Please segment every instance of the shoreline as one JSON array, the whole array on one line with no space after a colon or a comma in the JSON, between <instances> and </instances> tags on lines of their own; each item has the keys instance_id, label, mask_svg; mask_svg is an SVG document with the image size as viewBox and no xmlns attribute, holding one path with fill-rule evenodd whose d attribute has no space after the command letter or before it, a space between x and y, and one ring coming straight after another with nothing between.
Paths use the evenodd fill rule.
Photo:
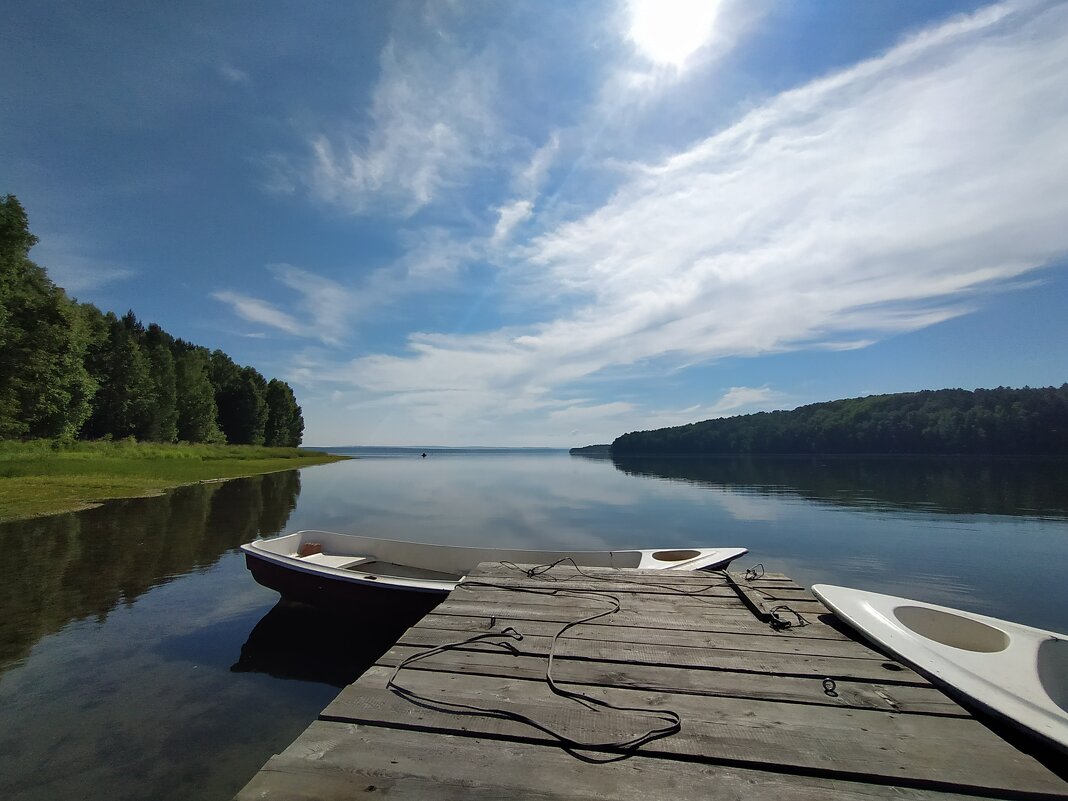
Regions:
<instances>
[{"instance_id":1,"label":"shoreline","mask_svg":"<svg viewBox=\"0 0 1068 801\"><path fill-rule=\"evenodd\" d=\"M32 442L22 452L0 451L0 524L29 520L92 509L110 500L157 497L174 488L193 484L219 482L346 461L351 457L296 449L260 448L249 446L214 446L210 449L193 446L117 443L83 444L70 451L45 452Z\"/></svg>"}]
</instances>

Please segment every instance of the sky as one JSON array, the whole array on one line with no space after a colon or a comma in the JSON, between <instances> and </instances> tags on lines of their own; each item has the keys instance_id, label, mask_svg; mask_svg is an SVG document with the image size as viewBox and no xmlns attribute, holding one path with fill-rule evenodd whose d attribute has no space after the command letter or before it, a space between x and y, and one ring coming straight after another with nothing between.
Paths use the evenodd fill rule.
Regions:
<instances>
[{"instance_id":1,"label":"sky","mask_svg":"<svg viewBox=\"0 0 1068 801\"><path fill-rule=\"evenodd\" d=\"M578 446L611 441L621 433L840 398L923 389L1061 385L1068 374L1068 2L753 0L570 2L314 2L58 3L7 3L0 55L0 192L18 196L40 241L31 254L70 295L121 314L125 311L290 383L303 407L308 445Z\"/></svg>"}]
</instances>

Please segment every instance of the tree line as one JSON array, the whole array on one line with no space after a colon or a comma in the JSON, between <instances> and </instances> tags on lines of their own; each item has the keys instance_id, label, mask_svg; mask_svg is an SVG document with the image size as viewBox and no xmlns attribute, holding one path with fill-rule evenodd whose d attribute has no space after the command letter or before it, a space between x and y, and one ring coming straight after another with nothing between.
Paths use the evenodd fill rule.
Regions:
<instances>
[{"instance_id":1,"label":"tree line","mask_svg":"<svg viewBox=\"0 0 1068 801\"><path fill-rule=\"evenodd\" d=\"M301 441L305 422L290 385L277 379L266 380L255 368L237 365L227 354L175 338L154 323L146 327L131 311L121 317L68 297L27 254L38 240L30 231L25 210L12 194L0 202L0 439L58 438L67 439L134 438L147 441L245 444L296 447Z\"/></svg>"},{"instance_id":2,"label":"tree line","mask_svg":"<svg viewBox=\"0 0 1068 801\"><path fill-rule=\"evenodd\" d=\"M791 454L1068 454L1068 383L1059 387L1014 389L1002 387L970 391L955 389L879 395L813 404L790 411L765 412L699 422L683 426L623 434L611 444L613 457L635 455Z\"/></svg>"}]
</instances>

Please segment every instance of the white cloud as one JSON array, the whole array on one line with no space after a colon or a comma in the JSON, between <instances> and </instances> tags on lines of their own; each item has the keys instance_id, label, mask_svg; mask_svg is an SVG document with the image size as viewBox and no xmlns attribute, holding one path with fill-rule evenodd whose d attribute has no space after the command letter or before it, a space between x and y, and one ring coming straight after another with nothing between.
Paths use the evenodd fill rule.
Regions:
<instances>
[{"instance_id":1,"label":"white cloud","mask_svg":"<svg viewBox=\"0 0 1068 801\"><path fill-rule=\"evenodd\" d=\"M227 291L212 292L212 298L230 305L238 316L250 322L261 323L296 336L317 339L325 344L335 346L342 344L350 332L352 321L364 306L364 301L346 287L329 279L288 264L279 264L268 267L276 280L296 293L292 312L281 309L275 304L243 294ZM249 333L242 336L263 337L263 333Z\"/></svg>"},{"instance_id":2,"label":"white cloud","mask_svg":"<svg viewBox=\"0 0 1068 801\"><path fill-rule=\"evenodd\" d=\"M228 63L223 63L219 68L219 73L228 83L236 85L248 84L250 81L250 77L247 72L239 69Z\"/></svg>"},{"instance_id":3,"label":"white cloud","mask_svg":"<svg viewBox=\"0 0 1068 801\"><path fill-rule=\"evenodd\" d=\"M247 321L266 325L293 335L307 336L307 326L303 324L293 317L267 302L234 292L224 291L212 292L212 297L219 301L230 305L236 314Z\"/></svg>"},{"instance_id":4,"label":"white cloud","mask_svg":"<svg viewBox=\"0 0 1068 801\"><path fill-rule=\"evenodd\" d=\"M800 349L863 347L885 336L929 326L971 311L980 295L1068 251L1068 195L1059 184L1068 170L1068 95L1062 89L1068 61L1068 7L998 6L921 33L877 58L773 98L728 128L661 163L643 166L598 210L536 238L507 272L532 297L563 297L570 311L535 326L469 335L412 334L407 355L368 355L320 376L356 387L367 398L417 398L422 410L437 409L443 420L506 420L515 410L544 412L543 423L567 401L568 387L603 370L655 363L665 368L734 356L754 356ZM759 390L737 388L719 403L760 402Z\"/></svg>"},{"instance_id":5,"label":"white cloud","mask_svg":"<svg viewBox=\"0 0 1068 801\"><path fill-rule=\"evenodd\" d=\"M533 203L528 200L517 200L498 209L499 217L493 233L491 241L495 243L499 243L507 239L514 228L522 222L530 217L533 212Z\"/></svg>"},{"instance_id":6,"label":"white cloud","mask_svg":"<svg viewBox=\"0 0 1068 801\"><path fill-rule=\"evenodd\" d=\"M390 41L380 56L381 77L373 93L367 123L348 133L318 133L311 138L312 162L302 177L318 198L355 212L392 211L408 216L434 201L444 189L461 181L468 172L479 166L497 149L501 134L490 107L495 88L495 66L489 57L472 57L460 49L453 49L447 37L437 37L437 47L417 46Z\"/></svg>"},{"instance_id":7,"label":"white cloud","mask_svg":"<svg viewBox=\"0 0 1068 801\"><path fill-rule=\"evenodd\" d=\"M488 244L499 247L507 241L516 227L533 215L536 200L560 145L559 133L554 131L542 146L535 150L529 162L516 174L514 182L518 197L497 209L498 219Z\"/></svg>"},{"instance_id":8,"label":"white cloud","mask_svg":"<svg viewBox=\"0 0 1068 801\"><path fill-rule=\"evenodd\" d=\"M523 197L532 199L537 195L560 148L560 135L558 131L553 131L544 144L535 151L530 161L519 175L518 186L519 193Z\"/></svg>"},{"instance_id":9,"label":"white cloud","mask_svg":"<svg viewBox=\"0 0 1068 801\"><path fill-rule=\"evenodd\" d=\"M767 386L756 388L744 387L732 387L715 403L704 412L701 416L710 418L731 415L744 414L778 408L782 408L784 398L781 394Z\"/></svg>"},{"instance_id":10,"label":"white cloud","mask_svg":"<svg viewBox=\"0 0 1068 801\"><path fill-rule=\"evenodd\" d=\"M360 307L355 295L339 283L291 265L281 264L269 268L280 282L297 292L299 296L298 304L307 334L315 337L327 344L336 345L341 343L349 333L353 317Z\"/></svg>"}]
</instances>

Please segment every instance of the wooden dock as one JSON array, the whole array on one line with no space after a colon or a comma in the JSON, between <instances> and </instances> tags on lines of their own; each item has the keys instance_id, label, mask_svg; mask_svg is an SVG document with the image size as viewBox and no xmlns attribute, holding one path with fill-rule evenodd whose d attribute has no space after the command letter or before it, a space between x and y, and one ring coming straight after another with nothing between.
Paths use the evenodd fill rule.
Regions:
<instances>
[{"instance_id":1,"label":"wooden dock","mask_svg":"<svg viewBox=\"0 0 1068 801\"><path fill-rule=\"evenodd\" d=\"M628 801L711 799L759 800L875 799L1068 798L1068 784L1056 756L1032 749L1026 740L972 715L923 678L854 638L803 588L777 573L746 581L742 574L610 570L557 566L535 577L497 563L485 563L353 684L346 688L289 748L270 759L236 799L416 799L427 801L470 799L617 799ZM569 623L610 610L620 610L566 630L556 643L551 674L565 695L554 694L545 679L552 638ZM661 732L636 747L620 746L651 731ZM776 630L768 613L795 624Z\"/></svg>"}]
</instances>

